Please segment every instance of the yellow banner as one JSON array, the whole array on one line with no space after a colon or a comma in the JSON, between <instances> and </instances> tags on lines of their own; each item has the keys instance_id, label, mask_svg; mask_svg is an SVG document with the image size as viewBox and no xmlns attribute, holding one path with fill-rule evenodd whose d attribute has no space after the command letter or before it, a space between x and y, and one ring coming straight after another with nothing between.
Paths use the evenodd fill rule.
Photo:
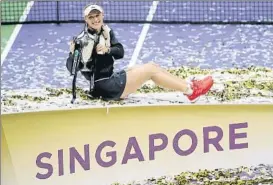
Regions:
<instances>
[{"instance_id":1,"label":"yellow banner","mask_svg":"<svg viewBox=\"0 0 273 185\"><path fill-rule=\"evenodd\" d=\"M175 105L171 106L119 107L86 109L9 114L2 115L2 184L7 185L88 185L92 184L99 185L110 184L116 182L126 182L159 176L177 174L183 171L190 170L237 167L242 165L273 164L273 105Z\"/></svg>"}]
</instances>

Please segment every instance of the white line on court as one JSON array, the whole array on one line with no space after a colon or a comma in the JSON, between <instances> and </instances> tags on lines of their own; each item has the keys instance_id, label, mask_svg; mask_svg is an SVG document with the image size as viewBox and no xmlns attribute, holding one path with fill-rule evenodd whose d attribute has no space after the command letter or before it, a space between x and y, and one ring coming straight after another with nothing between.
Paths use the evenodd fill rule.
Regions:
<instances>
[{"instance_id":1,"label":"white line on court","mask_svg":"<svg viewBox=\"0 0 273 185\"><path fill-rule=\"evenodd\" d=\"M1 67L8 54L18 34L22 26L22 24L18 24L13 31L13 32L8 41L7 44L4 49L3 53L1 55ZM20 18L20 21L25 21L30 10L34 3L34 1L29 1L25 9L24 10L23 14Z\"/></svg>"},{"instance_id":2,"label":"white line on court","mask_svg":"<svg viewBox=\"0 0 273 185\"><path fill-rule=\"evenodd\" d=\"M147 34L150 27L150 25L149 23L145 23L143 27L137 43L130 62L128 66L129 67L131 67L136 64L137 59L139 55L140 51L145 40ZM150 7L149 13L146 19L146 21L152 21L154 15L156 11L159 1L153 1L152 5Z\"/></svg>"}]
</instances>

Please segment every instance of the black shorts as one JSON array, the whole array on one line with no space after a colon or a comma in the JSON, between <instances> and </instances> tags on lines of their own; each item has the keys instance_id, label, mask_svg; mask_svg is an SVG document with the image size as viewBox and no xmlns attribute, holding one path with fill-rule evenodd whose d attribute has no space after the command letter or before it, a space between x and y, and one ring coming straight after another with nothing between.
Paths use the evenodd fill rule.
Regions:
<instances>
[{"instance_id":1,"label":"black shorts","mask_svg":"<svg viewBox=\"0 0 273 185\"><path fill-rule=\"evenodd\" d=\"M123 69L122 71L113 73L110 77L111 78L102 79L95 81L95 85L93 95L95 97L100 97L105 100L120 100L120 98L125 88L126 84L126 73Z\"/></svg>"}]
</instances>

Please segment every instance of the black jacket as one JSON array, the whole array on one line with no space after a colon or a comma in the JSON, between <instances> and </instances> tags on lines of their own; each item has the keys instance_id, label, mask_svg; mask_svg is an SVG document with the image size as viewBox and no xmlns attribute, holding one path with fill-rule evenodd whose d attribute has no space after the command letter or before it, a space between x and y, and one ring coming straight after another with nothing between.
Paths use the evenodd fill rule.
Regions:
<instances>
[{"instance_id":1,"label":"black jacket","mask_svg":"<svg viewBox=\"0 0 273 185\"><path fill-rule=\"evenodd\" d=\"M115 59L120 59L124 57L124 50L123 46L117 39L112 29L111 28L110 35L110 42L111 46L110 48L110 52L103 55L98 55L96 52L96 48L94 47L92 55L93 61L95 61L95 80L101 79L102 78L106 78L111 76L113 72L114 67L113 67ZM72 60L73 62L73 57L72 53L69 53L69 56L67 60ZM88 73L86 73L82 75L84 75L86 79L90 79L88 77Z\"/></svg>"}]
</instances>

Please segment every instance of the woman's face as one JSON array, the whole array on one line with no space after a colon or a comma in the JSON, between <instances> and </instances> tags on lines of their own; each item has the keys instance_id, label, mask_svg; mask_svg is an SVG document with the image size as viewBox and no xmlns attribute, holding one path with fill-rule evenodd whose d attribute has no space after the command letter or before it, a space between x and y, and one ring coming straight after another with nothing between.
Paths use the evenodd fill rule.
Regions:
<instances>
[{"instance_id":1,"label":"woman's face","mask_svg":"<svg viewBox=\"0 0 273 185\"><path fill-rule=\"evenodd\" d=\"M94 10L90 12L85 18L85 20L89 27L94 29L98 31L100 30L103 24L103 13L101 13L101 12L97 10Z\"/></svg>"}]
</instances>

